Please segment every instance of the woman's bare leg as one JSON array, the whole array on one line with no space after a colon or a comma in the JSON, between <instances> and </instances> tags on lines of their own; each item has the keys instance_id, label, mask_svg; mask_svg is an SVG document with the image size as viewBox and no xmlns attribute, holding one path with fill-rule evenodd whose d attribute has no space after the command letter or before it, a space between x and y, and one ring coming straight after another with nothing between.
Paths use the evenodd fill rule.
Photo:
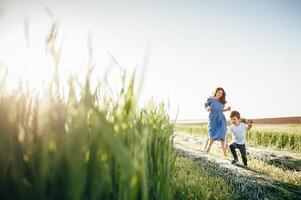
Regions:
<instances>
[{"instance_id":1,"label":"woman's bare leg","mask_svg":"<svg viewBox=\"0 0 301 200\"><path fill-rule=\"evenodd\" d=\"M225 145L225 141L223 140L221 140L221 144L224 156L226 157L227 155L227 150Z\"/></svg>"},{"instance_id":2,"label":"woman's bare leg","mask_svg":"<svg viewBox=\"0 0 301 200\"><path fill-rule=\"evenodd\" d=\"M209 153L212 145L213 145L214 141L215 140L210 140L210 142L208 148L206 149L206 153Z\"/></svg>"}]
</instances>

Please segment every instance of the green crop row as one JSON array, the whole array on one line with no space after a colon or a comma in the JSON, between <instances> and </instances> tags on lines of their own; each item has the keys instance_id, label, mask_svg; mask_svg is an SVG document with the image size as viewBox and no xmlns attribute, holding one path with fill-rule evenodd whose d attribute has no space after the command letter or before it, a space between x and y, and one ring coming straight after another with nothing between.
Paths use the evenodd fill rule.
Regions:
<instances>
[{"instance_id":1,"label":"green crop row","mask_svg":"<svg viewBox=\"0 0 301 200\"><path fill-rule=\"evenodd\" d=\"M283 132L275 131L263 130L257 131L259 130L253 130L255 131L250 131L247 135L247 140L251 142L254 145L258 145L268 147L273 147L279 149L283 149L297 151L301 151L301 133L295 132Z\"/></svg>"}]
</instances>

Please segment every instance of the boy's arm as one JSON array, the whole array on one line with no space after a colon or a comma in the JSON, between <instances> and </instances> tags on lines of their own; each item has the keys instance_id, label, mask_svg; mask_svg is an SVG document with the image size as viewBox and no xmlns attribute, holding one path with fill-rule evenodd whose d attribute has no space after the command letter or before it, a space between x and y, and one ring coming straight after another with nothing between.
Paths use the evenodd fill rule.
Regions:
<instances>
[{"instance_id":1,"label":"boy's arm","mask_svg":"<svg viewBox=\"0 0 301 200\"><path fill-rule=\"evenodd\" d=\"M225 139L225 143L227 148L228 146L229 135L231 134L231 128L228 128L227 133Z\"/></svg>"},{"instance_id":2,"label":"boy's arm","mask_svg":"<svg viewBox=\"0 0 301 200\"><path fill-rule=\"evenodd\" d=\"M253 121L252 120L248 120L247 123L247 131L248 131L252 128L253 124Z\"/></svg>"},{"instance_id":3,"label":"boy's arm","mask_svg":"<svg viewBox=\"0 0 301 200\"><path fill-rule=\"evenodd\" d=\"M227 134L225 141L225 145L227 149L229 146L229 140L228 142L229 138L228 135L230 134Z\"/></svg>"},{"instance_id":4,"label":"boy's arm","mask_svg":"<svg viewBox=\"0 0 301 200\"><path fill-rule=\"evenodd\" d=\"M227 148L228 145L228 134L227 132L225 139L225 144Z\"/></svg>"}]
</instances>

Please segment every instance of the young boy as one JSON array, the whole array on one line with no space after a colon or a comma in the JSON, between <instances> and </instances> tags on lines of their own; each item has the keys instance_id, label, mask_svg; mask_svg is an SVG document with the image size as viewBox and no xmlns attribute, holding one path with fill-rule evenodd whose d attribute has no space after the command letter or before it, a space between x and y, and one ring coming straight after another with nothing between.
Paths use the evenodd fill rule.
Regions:
<instances>
[{"instance_id":1,"label":"young boy","mask_svg":"<svg viewBox=\"0 0 301 200\"><path fill-rule=\"evenodd\" d=\"M237 153L236 153L235 149L238 148L241 154L244 166L247 167L247 160L246 147L245 140L246 132L252 128L252 121L249 120L247 124L241 122L240 119L240 113L237 111L232 111L230 115L231 125L229 128L229 132L233 134L234 138L232 144L229 146L234 159L233 158L232 164L236 164L238 161ZM227 141L228 133L226 137L226 143Z\"/></svg>"}]
</instances>

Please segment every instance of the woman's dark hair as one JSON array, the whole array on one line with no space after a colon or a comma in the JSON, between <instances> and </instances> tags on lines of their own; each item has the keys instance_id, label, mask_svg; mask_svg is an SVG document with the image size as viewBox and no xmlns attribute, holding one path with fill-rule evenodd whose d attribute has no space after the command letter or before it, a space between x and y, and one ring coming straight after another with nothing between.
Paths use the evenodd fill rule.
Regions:
<instances>
[{"instance_id":1,"label":"woman's dark hair","mask_svg":"<svg viewBox=\"0 0 301 200\"><path fill-rule=\"evenodd\" d=\"M223 94L219 100L222 104L226 104L227 103L226 98L226 93L224 89L220 87L216 88L212 95L212 97L215 97L217 93L217 92L221 90L223 93Z\"/></svg>"},{"instance_id":2,"label":"woman's dark hair","mask_svg":"<svg viewBox=\"0 0 301 200\"><path fill-rule=\"evenodd\" d=\"M240 113L237 111L232 111L230 115L230 118L237 117L237 119L240 119Z\"/></svg>"}]
</instances>

